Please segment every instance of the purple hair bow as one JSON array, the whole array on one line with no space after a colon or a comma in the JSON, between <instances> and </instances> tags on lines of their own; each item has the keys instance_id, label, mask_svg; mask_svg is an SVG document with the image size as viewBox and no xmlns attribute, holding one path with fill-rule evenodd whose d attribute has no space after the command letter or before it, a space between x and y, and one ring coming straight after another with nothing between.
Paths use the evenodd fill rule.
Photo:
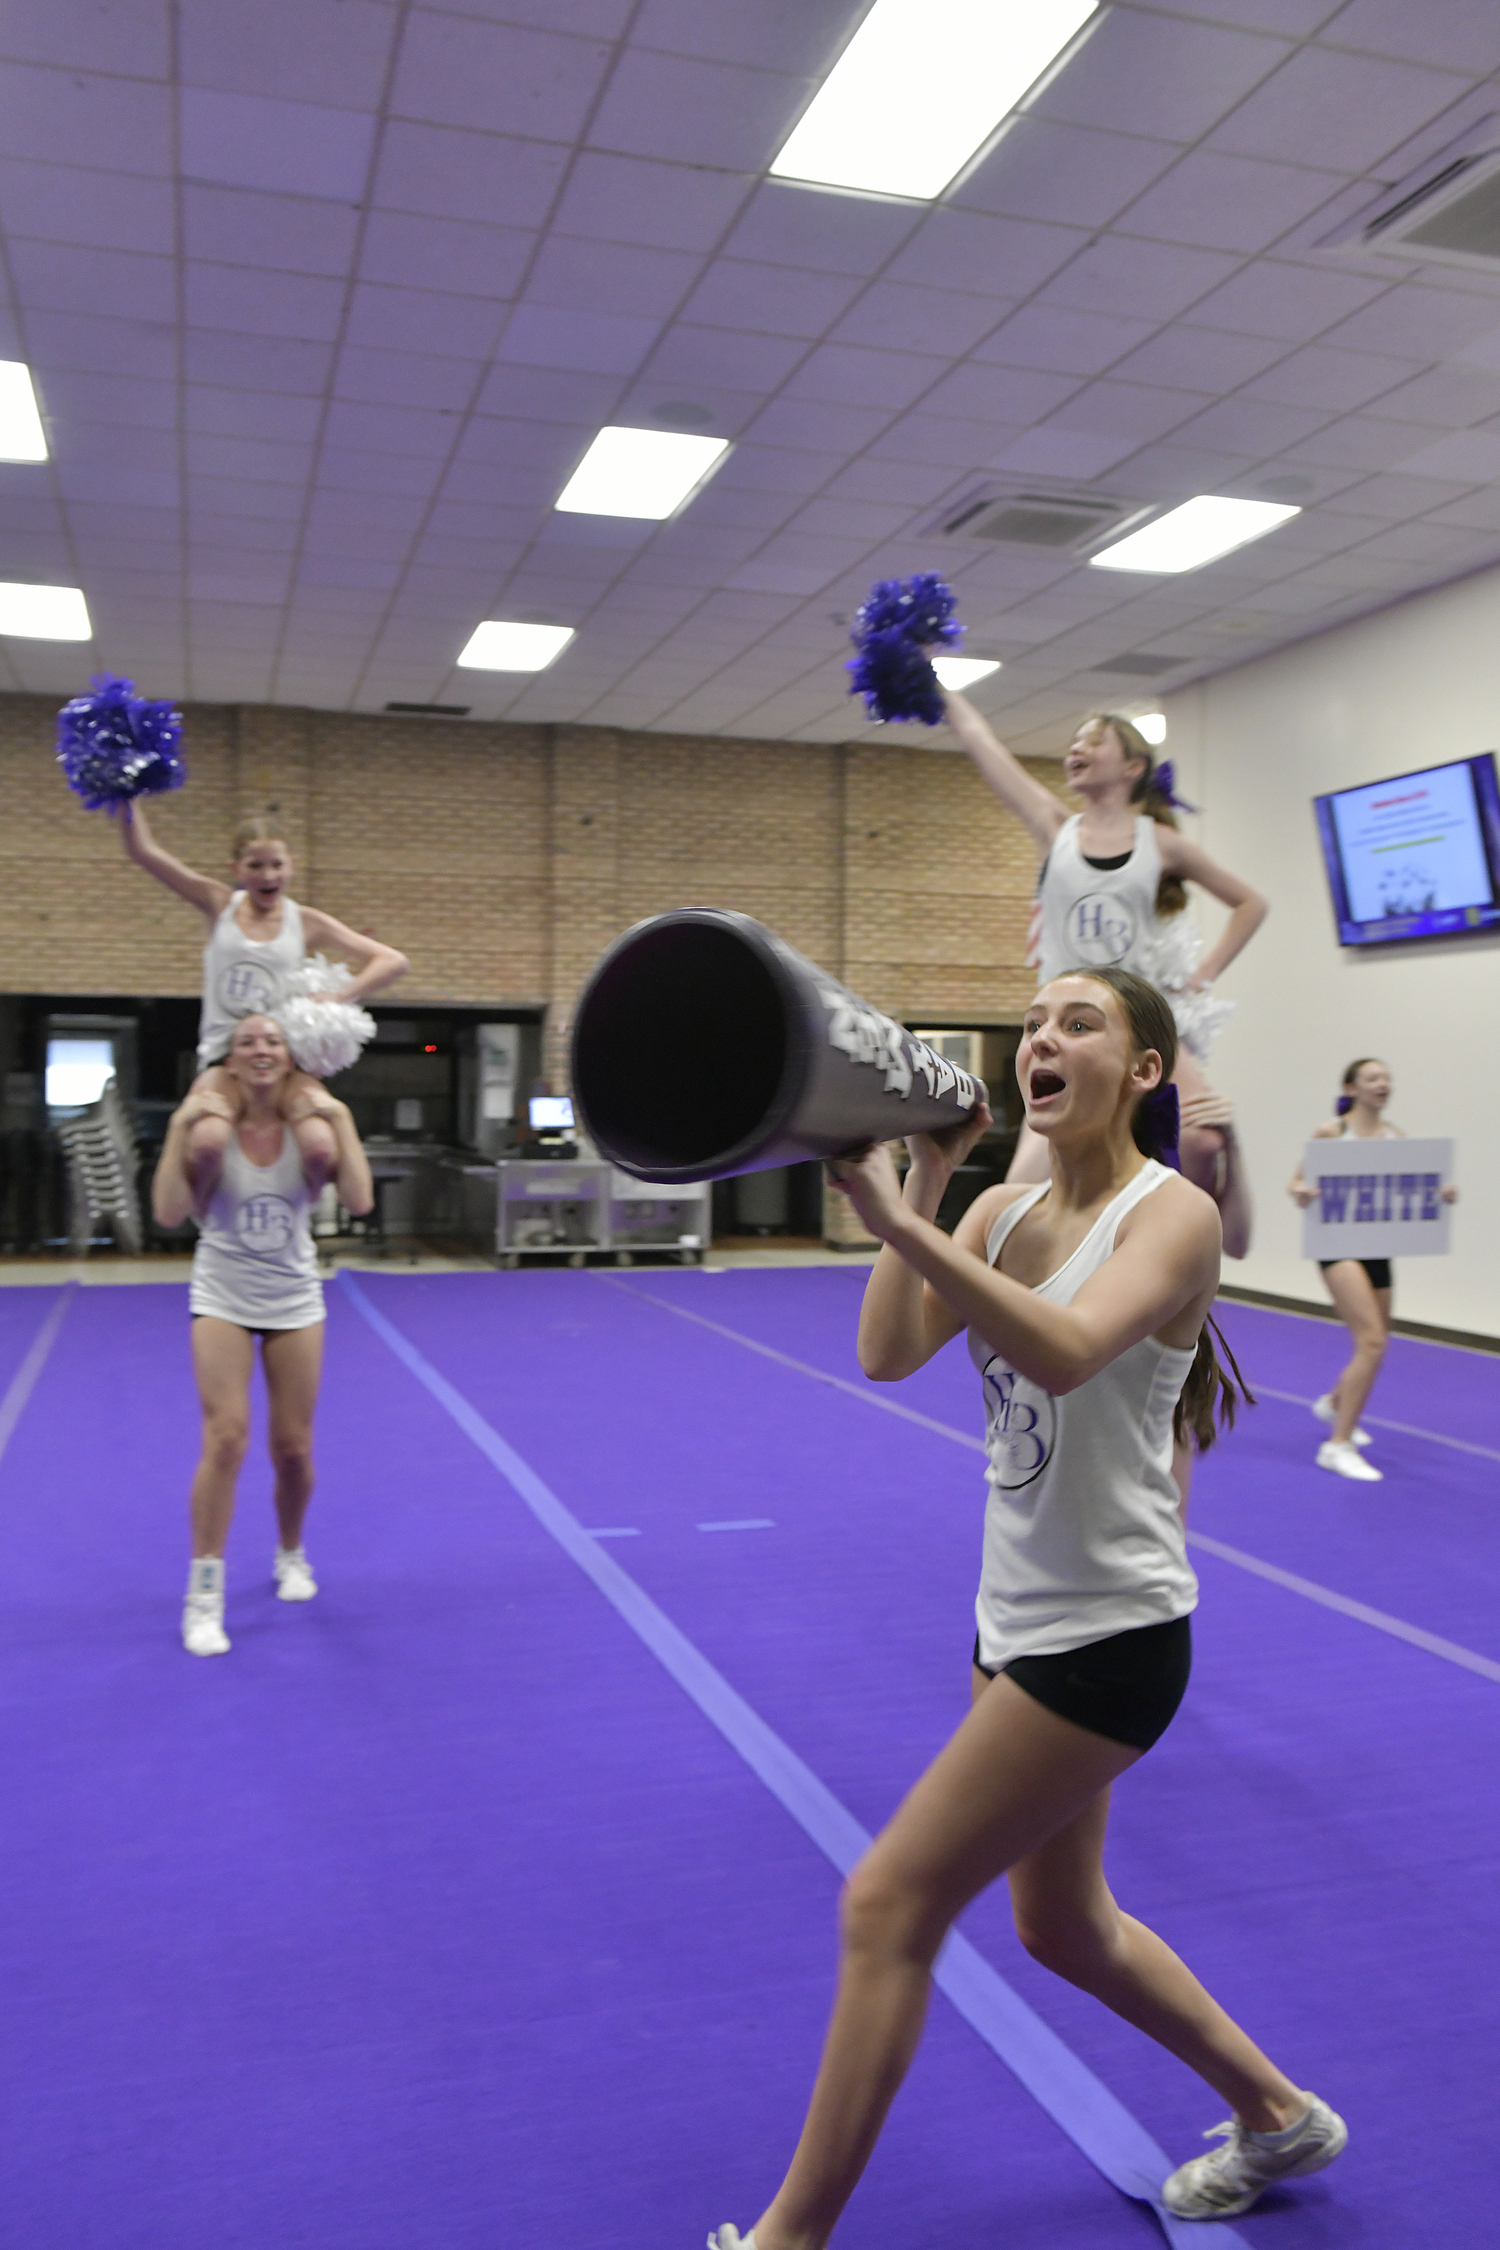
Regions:
<instances>
[{"instance_id":1,"label":"purple hair bow","mask_svg":"<svg viewBox=\"0 0 1500 2250\"><path fill-rule=\"evenodd\" d=\"M1173 762L1168 758L1153 766L1150 777L1150 784L1161 793L1169 807L1196 813L1199 809L1175 794L1175 776Z\"/></svg>"},{"instance_id":2,"label":"purple hair bow","mask_svg":"<svg viewBox=\"0 0 1500 2250\"><path fill-rule=\"evenodd\" d=\"M1179 1101L1176 1085L1169 1082L1157 1086L1138 1106L1136 1116L1152 1154L1164 1165L1179 1171L1178 1146L1180 1131Z\"/></svg>"}]
</instances>

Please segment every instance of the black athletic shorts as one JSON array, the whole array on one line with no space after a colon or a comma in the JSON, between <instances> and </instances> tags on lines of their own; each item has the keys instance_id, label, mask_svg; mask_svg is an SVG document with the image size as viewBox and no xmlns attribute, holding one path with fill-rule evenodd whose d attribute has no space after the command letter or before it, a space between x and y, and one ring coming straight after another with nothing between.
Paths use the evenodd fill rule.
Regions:
<instances>
[{"instance_id":1,"label":"black athletic shorts","mask_svg":"<svg viewBox=\"0 0 1500 2250\"><path fill-rule=\"evenodd\" d=\"M1191 1667L1191 1629L1188 1615L1171 1620L1133 1629L1063 1653L1018 1656L1000 1669L1028 1694L1056 1714L1096 1734L1146 1751L1166 1730L1183 1699ZM996 1670L981 1663L977 1634L973 1659L977 1668L993 1679Z\"/></svg>"},{"instance_id":2,"label":"black athletic shorts","mask_svg":"<svg viewBox=\"0 0 1500 2250\"><path fill-rule=\"evenodd\" d=\"M1392 1286L1391 1261L1385 1258L1351 1260L1347 1259L1319 1261L1321 1270L1326 1272L1333 1265L1348 1262L1357 1262L1362 1266L1376 1290L1390 1290Z\"/></svg>"}]
</instances>

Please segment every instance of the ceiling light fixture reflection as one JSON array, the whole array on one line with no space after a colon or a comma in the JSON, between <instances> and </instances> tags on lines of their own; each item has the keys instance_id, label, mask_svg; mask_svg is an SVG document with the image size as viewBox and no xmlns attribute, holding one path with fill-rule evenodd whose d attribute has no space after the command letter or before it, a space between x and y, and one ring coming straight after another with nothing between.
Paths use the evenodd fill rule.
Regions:
<instances>
[{"instance_id":1,"label":"ceiling light fixture reflection","mask_svg":"<svg viewBox=\"0 0 1500 2250\"><path fill-rule=\"evenodd\" d=\"M1132 723L1145 741L1154 748L1164 743L1167 733L1166 716L1158 711L1134 716Z\"/></svg>"},{"instance_id":2,"label":"ceiling light fixture reflection","mask_svg":"<svg viewBox=\"0 0 1500 2250\"><path fill-rule=\"evenodd\" d=\"M1302 511L1295 506L1215 496L1199 495L1090 558L1091 567L1147 573L1172 574L1194 570L1243 545L1260 538Z\"/></svg>"},{"instance_id":3,"label":"ceiling light fixture reflection","mask_svg":"<svg viewBox=\"0 0 1500 2250\"><path fill-rule=\"evenodd\" d=\"M953 691L962 690L995 673L1002 668L1000 661L960 657L942 657L933 659L933 668L940 683L944 688Z\"/></svg>"},{"instance_id":4,"label":"ceiling light fixture reflection","mask_svg":"<svg viewBox=\"0 0 1500 2250\"><path fill-rule=\"evenodd\" d=\"M876 0L770 168L773 175L831 188L930 199L941 193L1096 12L1098 0L948 0L937 18L927 0Z\"/></svg>"},{"instance_id":5,"label":"ceiling light fixture reflection","mask_svg":"<svg viewBox=\"0 0 1500 2250\"><path fill-rule=\"evenodd\" d=\"M555 504L558 511L664 521L683 506L728 451L728 440L669 431L608 426L600 430Z\"/></svg>"},{"instance_id":6,"label":"ceiling light fixture reflection","mask_svg":"<svg viewBox=\"0 0 1500 2250\"><path fill-rule=\"evenodd\" d=\"M550 665L574 636L574 628L505 621L480 622L456 660L459 667L499 672L536 673Z\"/></svg>"},{"instance_id":7,"label":"ceiling light fixture reflection","mask_svg":"<svg viewBox=\"0 0 1500 2250\"><path fill-rule=\"evenodd\" d=\"M83 592L79 588L18 583L0 583L0 636L61 641L87 641L94 636Z\"/></svg>"},{"instance_id":8,"label":"ceiling light fixture reflection","mask_svg":"<svg viewBox=\"0 0 1500 2250\"><path fill-rule=\"evenodd\" d=\"M0 360L0 460L19 462L38 462L48 458L48 448L38 409L28 366L23 362Z\"/></svg>"}]
</instances>

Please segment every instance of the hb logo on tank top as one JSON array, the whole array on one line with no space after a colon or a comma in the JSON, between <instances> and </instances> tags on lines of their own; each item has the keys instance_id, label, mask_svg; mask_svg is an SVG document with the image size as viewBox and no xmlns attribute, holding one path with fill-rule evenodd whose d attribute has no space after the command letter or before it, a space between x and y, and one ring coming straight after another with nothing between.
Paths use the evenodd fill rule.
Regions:
<instances>
[{"instance_id":1,"label":"hb logo on tank top","mask_svg":"<svg viewBox=\"0 0 1500 2250\"><path fill-rule=\"evenodd\" d=\"M293 1206L287 1199L275 1194L250 1197L237 1207L233 1224L233 1233L240 1246L254 1256L272 1256L286 1249L295 1232L296 1216Z\"/></svg>"},{"instance_id":2,"label":"hb logo on tank top","mask_svg":"<svg viewBox=\"0 0 1500 2250\"><path fill-rule=\"evenodd\" d=\"M1135 917L1128 903L1117 895L1109 893L1091 893L1076 902L1069 912L1067 926L1073 959L1081 964L1104 965L1122 961L1136 937Z\"/></svg>"},{"instance_id":3,"label":"hb logo on tank top","mask_svg":"<svg viewBox=\"0 0 1500 2250\"><path fill-rule=\"evenodd\" d=\"M265 1012L278 997L279 987L277 978L270 969L256 962L243 960L227 965L219 974L216 987L217 996L224 1013L236 1017Z\"/></svg>"},{"instance_id":4,"label":"hb logo on tank top","mask_svg":"<svg viewBox=\"0 0 1500 2250\"><path fill-rule=\"evenodd\" d=\"M986 1363L982 1377L987 1413L987 1435L993 1481L1004 1490L1017 1490L1032 1482L1047 1464L1055 1441L1055 1404L1050 1395L1020 1375L996 1355Z\"/></svg>"}]
</instances>

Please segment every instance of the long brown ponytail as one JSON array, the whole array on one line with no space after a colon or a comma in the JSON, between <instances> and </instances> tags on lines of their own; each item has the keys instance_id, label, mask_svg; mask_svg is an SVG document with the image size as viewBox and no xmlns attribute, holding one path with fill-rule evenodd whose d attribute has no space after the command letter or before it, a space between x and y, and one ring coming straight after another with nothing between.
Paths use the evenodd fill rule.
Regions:
<instances>
[{"instance_id":1,"label":"long brown ponytail","mask_svg":"<svg viewBox=\"0 0 1500 2250\"><path fill-rule=\"evenodd\" d=\"M1153 751L1135 724L1122 715L1108 712L1095 712L1086 723L1110 726L1116 733L1128 762L1143 762L1144 770L1131 788L1129 801L1156 823L1176 829L1179 825L1168 796L1157 779ZM1181 877L1163 872L1159 882L1156 900L1156 914L1165 918L1184 911L1189 899Z\"/></svg>"},{"instance_id":2,"label":"long brown ponytail","mask_svg":"<svg viewBox=\"0 0 1500 2250\"><path fill-rule=\"evenodd\" d=\"M1219 1425L1232 1428L1238 1405L1257 1403L1220 1328L1209 1314L1199 1335L1195 1355L1174 1412L1173 1433L1178 1444L1190 1442L1201 1453L1214 1444ZM1178 1045L1176 1025L1167 1001L1153 985L1135 973L1112 964L1099 967L1080 967L1062 972L1105 984L1117 997L1125 1015L1133 1044L1139 1052L1157 1051L1162 1063L1161 1083L1165 1085L1175 1067ZM1140 1151L1148 1157L1160 1156L1143 1113L1148 1096L1141 1099L1132 1121L1133 1136Z\"/></svg>"}]
</instances>

